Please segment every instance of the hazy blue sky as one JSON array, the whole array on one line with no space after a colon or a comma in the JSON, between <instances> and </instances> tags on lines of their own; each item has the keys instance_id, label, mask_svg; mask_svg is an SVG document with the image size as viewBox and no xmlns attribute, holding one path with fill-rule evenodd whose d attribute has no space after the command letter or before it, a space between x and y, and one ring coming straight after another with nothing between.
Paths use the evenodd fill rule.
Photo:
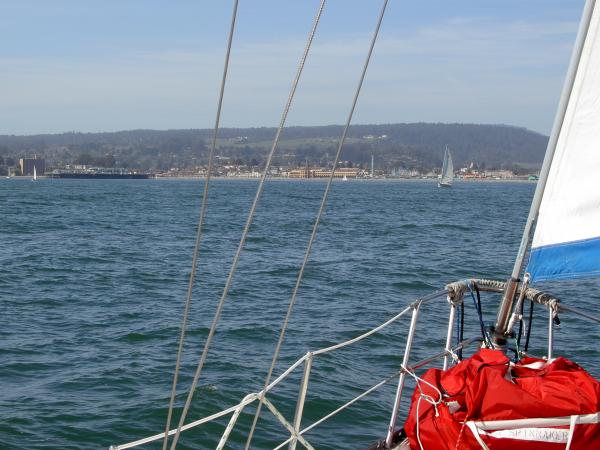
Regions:
<instances>
[{"instance_id":1,"label":"hazy blue sky","mask_svg":"<svg viewBox=\"0 0 600 450\"><path fill-rule=\"evenodd\" d=\"M0 134L24 134L70 131L104 131L139 128L212 128L232 4L231 0L18 0L0 0ZM391 0L355 117L354 123L445 122L507 123L549 133L584 1L575 0ZM319 0L241 0L223 113L223 126L276 126ZM344 122L381 3L377 0L329 0L288 123L292 125L316 125Z\"/></svg>"}]
</instances>

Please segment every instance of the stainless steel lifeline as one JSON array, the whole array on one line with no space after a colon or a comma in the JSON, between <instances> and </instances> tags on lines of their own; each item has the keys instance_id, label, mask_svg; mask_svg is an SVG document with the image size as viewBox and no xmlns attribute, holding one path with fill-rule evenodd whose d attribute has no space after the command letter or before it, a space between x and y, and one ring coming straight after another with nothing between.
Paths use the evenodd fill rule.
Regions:
<instances>
[{"instance_id":1,"label":"stainless steel lifeline","mask_svg":"<svg viewBox=\"0 0 600 450\"><path fill-rule=\"evenodd\" d=\"M240 403L217 413L181 426L181 431L188 430L228 415L232 415L216 448L218 450L223 450L237 421L245 407L263 397L265 406L290 433L289 438L274 448L279 449L287 445L292 449L296 448L298 442L307 449L313 448L304 435L319 425L386 384L398 378L397 396L393 403L398 406L401 400L403 381L406 373L414 371L429 365L435 361L442 360L445 367L450 366L450 358L454 360L455 352L481 340L477 338L467 339L452 347L449 343L456 316L456 308L463 300L462 296L468 283L475 283L482 292L503 293L507 283L490 280L479 280L473 279L450 284L444 289L432 293L413 302L382 324L356 337L337 344L307 353L299 359L274 380L262 391L246 395ZM306 427L302 429L302 417L307 396L310 378L313 372L312 364L315 357L350 346L375 334L406 316L411 311L411 323L405 346L403 363L399 370L379 381L368 389ZM449 298L450 307L445 347L441 352L409 365L410 352L421 308L430 303L440 306L444 304L435 300ZM288 421L266 396L274 388L302 365L303 371L294 418L292 422ZM523 298L543 305L549 310L548 357L553 357L553 319L556 313L568 312L600 323L600 318L563 305L555 298L538 290L530 288L525 291ZM121 445L111 446L111 450L122 450L135 447L164 438L165 433L162 433ZM394 415L390 423L390 428L395 428L399 409L394 407ZM168 432L169 436L176 434L176 428Z\"/></svg>"}]
</instances>

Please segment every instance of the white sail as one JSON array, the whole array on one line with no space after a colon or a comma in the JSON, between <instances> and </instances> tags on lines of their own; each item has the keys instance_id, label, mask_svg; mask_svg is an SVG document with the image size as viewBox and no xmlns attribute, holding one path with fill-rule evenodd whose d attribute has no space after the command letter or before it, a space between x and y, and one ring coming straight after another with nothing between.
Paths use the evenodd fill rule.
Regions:
<instances>
[{"instance_id":1,"label":"white sail","mask_svg":"<svg viewBox=\"0 0 600 450\"><path fill-rule=\"evenodd\" d=\"M527 271L531 274L532 280L570 278L600 274L600 7L596 5L590 20L563 121L559 131L557 143L541 203Z\"/></svg>"},{"instance_id":2,"label":"white sail","mask_svg":"<svg viewBox=\"0 0 600 450\"><path fill-rule=\"evenodd\" d=\"M453 163L450 150L448 150L447 155L447 159L446 170L444 176L447 179L449 183L451 183L454 177L454 170Z\"/></svg>"},{"instance_id":3,"label":"white sail","mask_svg":"<svg viewBox=\"0 0 600 450\"><path fill-rule=\"evenodd\" d=\"M37 179L37 173L35 165L33 167L33 180L36 181Z\"/></svg>"},{"instance_id":4,"label":"white sail","mask_svg":"<svg viewBox=\"0 0 600 450\"><path fill-rule=\"evenodd\" d=\"M444 159L441 176L440 180L440 184L447 185L451 185L453 180L454 174L453 164L450 152L448 148L446 147L444 155Z\"/></svg>"}]
</instances>

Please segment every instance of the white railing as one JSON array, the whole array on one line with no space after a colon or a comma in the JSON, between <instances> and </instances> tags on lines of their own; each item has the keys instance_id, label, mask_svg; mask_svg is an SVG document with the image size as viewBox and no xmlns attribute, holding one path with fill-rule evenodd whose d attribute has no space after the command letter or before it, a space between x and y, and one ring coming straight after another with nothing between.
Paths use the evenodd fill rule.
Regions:
<instances>
[{"instance_id":1,"label":"white railing","mask_svg":"<svg viewBox=\"0 0 600 450\"><path fill-rule=\"evenodd\" d=\"M391 446L404 386L406 374L426 366L437 360L443 359L443 370L447 369L451 361L457 359L456 352L475 342L480 342L480 338L470 338L452 347L452 336L457 307L463 300L463 296L467 289L468 283L475 282L482 291L502 292L504 283L484 280L467 280L449 285L443 290L438 291L415 301L384 323L352 339L324 348L307 353L289 367L266 387L264 391L248 394L237 404L219 412L181 426L181 432L232 414L216 448L220 450L224 448L237 421L244 408L263 397L264 404L277 420L291 435L273 450L278 450L288 445L290 450L295 450L298 442L307 449L314 450L313 446L303 437L306 433L391 381L398 378L398 385L386 440L389 448ZM398 371L381 380L368 389L304 428L301 427L303 412L314 358L357 343L387 327L409 313L411 312L411 320L406 341L402 363ZM423 305L444 297L447 298L450 307L445 347L444 351L409 365L411 350L420 309ZM294 417L290 423L267 397L267 394L302 365L303 370ZM550 356L552 351L552 316L559 310L572 312L595 320L599 320L577 310L558 305L558 301L549 296L543 299L550 299L550 302L540 300L542 293L536 291L526 299L543 304L550 310L548 351ZM124 444L111 446L109 450L123 450L163 439L165 433L160 433L155 435ZM176 434L176 429L171 429L168 434L172 435Z\"/></svg>"}]
</instances>

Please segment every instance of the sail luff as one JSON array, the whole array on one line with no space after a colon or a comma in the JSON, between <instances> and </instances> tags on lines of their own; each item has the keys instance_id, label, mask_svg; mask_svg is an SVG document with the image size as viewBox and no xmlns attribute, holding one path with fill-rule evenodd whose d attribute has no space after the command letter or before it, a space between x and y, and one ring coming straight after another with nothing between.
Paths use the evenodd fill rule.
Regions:
<instances>
[{"instance_id":1,"label":"sail luff","mask_svg":"<svg viewBox=\"0 0 600 450\"><path fill-rule=\"evenodd\" d=\"M528 270L533 281L545 279L568 278L600 274L600 183L597 175L600 171L599 151L600 143L600 8L595 8L592 14L569 101L557 143L553 160L538 214L538 220L532 242L532 247Z\"/></svg>"},{"instance_id":2,"label":"sail luff","mask_svg":"<svg viewBox=\"0 0 600 450\"><path fill-rule=\"evenodd\" d=\"M534 230L534 225L537 218L555 153L571 95L581 57L585 43L595 6L596 0L587 0L584 10L577 37L562 95L543 163L536 189L515 263L512 274L512 278L518 278L522 272L525 256L529 246L529 242Z\"/></svg>"},{"instance_id":3,"label":"sail luff","mask_svg":"<svg viewBox=\"0 0 600 450\"><path fill-rule=\"evenodd\" d=\"M447 151L447 156L446 171L445 175L448 183L451 183L454 177L454 171L452 159L450 150L448 148Z\"/></svg>"},{"instance_id":4,"label":"sail luff","mask_svg":"<svg viewBox=\"0 0 600 450\"><path fill-rule=\"evenodd\" d=\"M583 12L569 67L549 140L537 185L511 275L506 287L502 302L499 308L496 323L494 328L496 338L502 339L507 327L513 300L519 278L523 269L525 258L540 208L558 141L560 133L566 114L581 57L596 3L596 0L587 0Z\"/></svg>"},{"instance_id":5,"label":"sail luff","mask_svg":"<svg viewBox=\"0 0 600 450\"><path fill-rule=\"evenodd\" d=\"M446 172L447 162L447 154L448 150L446 146L444 153L442 168L440 177L443 182L443 180Z\"/></svg>"}]
</instances>

